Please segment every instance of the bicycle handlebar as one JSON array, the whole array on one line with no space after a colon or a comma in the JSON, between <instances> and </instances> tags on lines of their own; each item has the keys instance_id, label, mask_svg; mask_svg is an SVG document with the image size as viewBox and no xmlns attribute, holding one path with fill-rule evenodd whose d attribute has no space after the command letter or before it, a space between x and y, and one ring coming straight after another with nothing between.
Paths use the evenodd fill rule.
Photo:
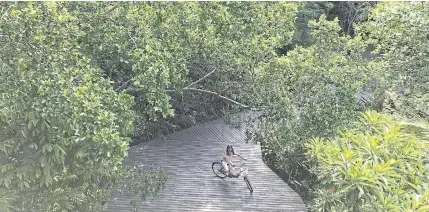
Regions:
<instances>
[{"instance_id":1,"label":"bicycle handlebar","mask_svg":"<svg viewBox=\"0 0 429 212\"><path fill-rule=\"evenodd\" d=\"M247 160L247 159L243 161L245 162L240 163L239 167L240 166L242 166L246 164ZM230 166L232 164L228 162L227 162ZM221 164L223 161L225 160L221 160ZM234 166L236 166L235 164Z\"/></svg>"}]
</instances>

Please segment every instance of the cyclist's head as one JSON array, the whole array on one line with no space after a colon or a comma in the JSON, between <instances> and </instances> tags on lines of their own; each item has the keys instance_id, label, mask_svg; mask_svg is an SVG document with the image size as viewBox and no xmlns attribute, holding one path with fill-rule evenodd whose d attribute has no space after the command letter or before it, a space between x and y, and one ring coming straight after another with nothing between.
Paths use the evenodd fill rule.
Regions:
<instances>
[{"instance_id":1,"label":"cyclist's head","mask_svg":"<svg viewBox=\"0 0 429 212\"><path fill-rule=\"evenodd\" d=\"M226 151L227 155L234 155L235 153L233 149L232 145L227 145Z\"/></svg>"}]
</instances>

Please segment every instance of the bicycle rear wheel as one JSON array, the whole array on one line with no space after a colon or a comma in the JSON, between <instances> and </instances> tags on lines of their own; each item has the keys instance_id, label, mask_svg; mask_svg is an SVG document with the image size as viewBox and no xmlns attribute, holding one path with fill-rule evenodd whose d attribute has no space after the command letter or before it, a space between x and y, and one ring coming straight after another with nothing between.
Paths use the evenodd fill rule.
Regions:
<instances>
[{"instance_id":1,"label":"bicycle rear wheel","mask_svg":"<svg viewBox=\"0 0 429 212\"><path fill-rule=\"evenodd\" d=\"M223 178L227 177L227 175L223 173L222 173L221 169L222 171L223 167L221 163L219 162L213 162L212 165L212 169L216 176L223 179Z\"/></svg>"},{"instance_id":2,"label":"bicycle rear wheel","mask_svg":"<svg viewBox=\"0 0 429 212\"><path fill-rule=\"evenodd\" d=\"M253 193L253 189L248 178L249 177L244 177L244 179L246 182L248 188L251 193Z\"/></svg>"}]
</instances>

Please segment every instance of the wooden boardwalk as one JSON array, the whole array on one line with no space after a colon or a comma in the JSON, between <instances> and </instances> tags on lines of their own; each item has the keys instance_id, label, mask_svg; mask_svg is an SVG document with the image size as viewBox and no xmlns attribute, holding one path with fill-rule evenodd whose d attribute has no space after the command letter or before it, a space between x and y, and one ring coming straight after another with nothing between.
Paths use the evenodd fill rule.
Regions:
<instances>
[{"instance_id":1,"label":"wooden boardwalk","mask_svg":"<svg viewBox=\"0 0 429 212\"><path fill-rule=\"evenodd\" d=\"M244 139L244 133L240 130L231 128L219 119L166 136L164 139L158 139L129 148L129 157L124 161L124 165L144 164L162 168L169 175L166 187L160 194L159 198L150 198L145 202L139 204L138 211L271 211L288 211L292 212L306 211L305 205L300 197L270 169L262 162L261 150L259 145L253 143L245 144ZM235 150L248 159L247 164L249 169L250 179L254 191L252 195L247 188L245 182L240 178L236 179L228 178L223 180L215 176L211 168L212 162L220 160L227 144L232 144ZM133 209L130 204L131 194L120 195L112 192L110 200L106 207L105 212L129 212Z\"/></svg>"}]
</instances>

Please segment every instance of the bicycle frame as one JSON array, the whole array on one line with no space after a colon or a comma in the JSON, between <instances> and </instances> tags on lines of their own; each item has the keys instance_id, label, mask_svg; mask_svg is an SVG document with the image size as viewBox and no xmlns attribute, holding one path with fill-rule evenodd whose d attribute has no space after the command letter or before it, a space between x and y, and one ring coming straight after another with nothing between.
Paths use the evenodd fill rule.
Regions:
<instances>
[{"instance_id":1,"label":"bicycle frame","mask_svg":"<svg viewBox=\"0 0 429 212\"><path fill-rule=\"evenodd\" d=\"M219 161L221 162L213 162L212 165L212 169L216 176L221 178L222 179L227 178L225 177L233 178L237 178L242 177L246 183L248 188L251 193L253 193L253 189L250 183L248 175L248 168L244 165L246 165L246 162L244 162L238 166L232 166L232 165L228 163L228 167L229 166L231 171L235 172L235 168L238 167L240 168L240 173L237 175L231 176L224 173L220 170L224 169L223 165L222 164L223 160ZM218 171L222 172L223 177L216 172ZM217 166L217 168L214 167Z\"/></svg>"},{"instance_id":2,"label":"bicycle frame","mask_svg":"<svg viewBox=\"0 0 429 212\"><path fill-rule=\"evenodd\" d=\"M236 167L240 168L240 172L237 177L233 177L229 176L227 177L234 178L243 177L243 178L248 176L248 168L244 165L246 165L246 162L241 163L239 166L232 166L232 165L228 163L228 165L233 171L235 175L236 170L235 169ZM222 164L222 161L221 162Z\"/></svg>"}]
</instances>

